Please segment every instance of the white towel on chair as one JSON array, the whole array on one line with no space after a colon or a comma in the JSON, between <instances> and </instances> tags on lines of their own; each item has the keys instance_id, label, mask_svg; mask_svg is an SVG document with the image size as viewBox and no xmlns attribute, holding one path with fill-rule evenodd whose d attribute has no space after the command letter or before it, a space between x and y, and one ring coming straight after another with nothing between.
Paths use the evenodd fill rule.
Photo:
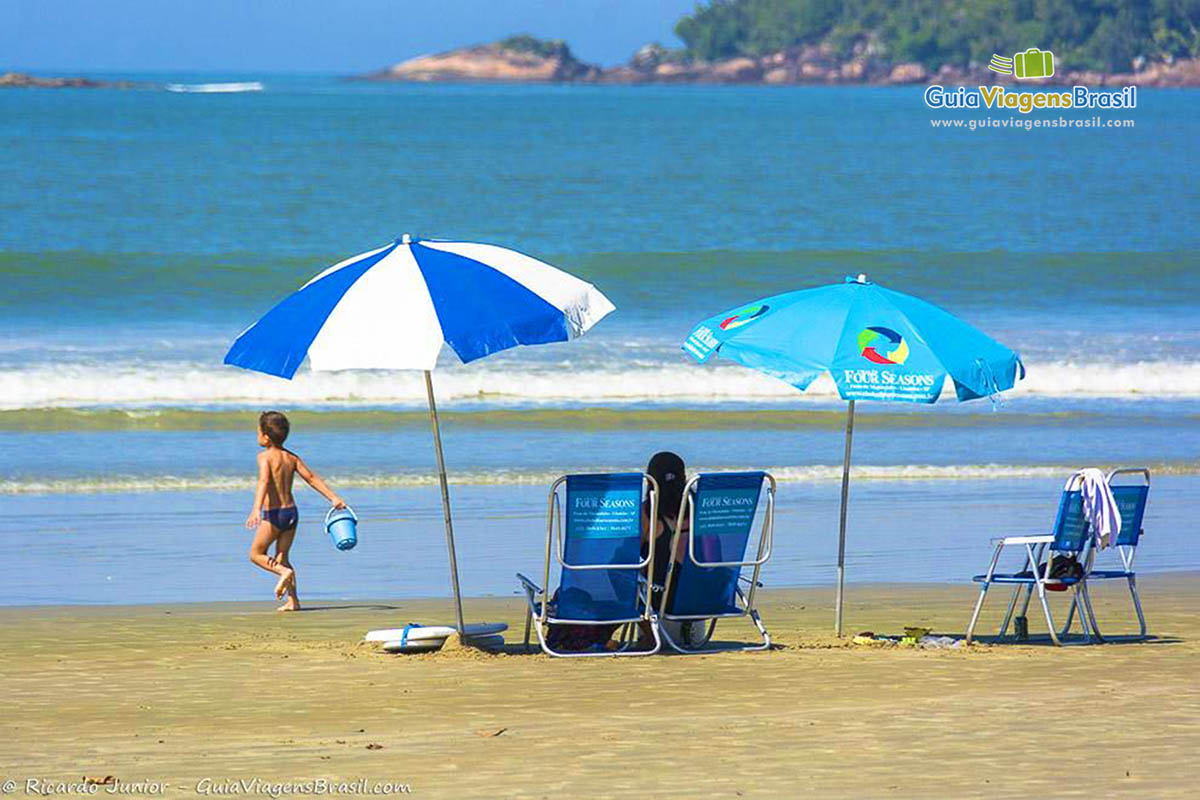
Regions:
<instances>
[{"instance_id":1,"label":"white towel on chair","mask_svg":"<svg viewBox=\"0 0 1200 800\"><path fill-rule=\"evenodd\" d=\"M1102 472L1095 468L1088 468L1080 471L1083 514L1093 535L1098 549L1103 549L1116 541L1121 529L1121 518L1115 498Z\"/></svg>"}]
</instances>

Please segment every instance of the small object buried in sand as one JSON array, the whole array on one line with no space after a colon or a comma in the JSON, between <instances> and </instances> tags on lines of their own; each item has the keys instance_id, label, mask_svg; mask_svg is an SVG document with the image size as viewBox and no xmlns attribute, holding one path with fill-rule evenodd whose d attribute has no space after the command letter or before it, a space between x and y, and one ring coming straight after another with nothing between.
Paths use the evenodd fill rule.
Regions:
<instances>
[{"instance_id":1,"label":"small object buried in sand","mask_svg":"<svg viewBox=\"0 0 1200 800\"><path fill-rule=\"evenodd\" d=\"M110 786L116 784L116 776L108 775L103 777L94 777L84 776L83 781L85 786Z\"/></svg>"},{"instance_id":2,"label":"small object buried in sand","mask_svg":"<svg viewBox=\"0 0 1200 800\"><path fill-rule=\"evenodd\" d=\"M503 735L508 730L506 726L498 729L487 729L475 731L476 735L486 738L494 738Z\"/></svg>"},{"instance_id":3,"label":"small object buried in sand","mask_svg":"<svg viewBox=\"0 0 1200 800\"><path fill-rule=\"evenodd\" d=\"M909 626L904 627L904 635L899 642L903 646L917 646L922 638L927 637L931 630L925 627Z\"/></svg>"},{"instance_id":4,"label":"small object buried in sand","mask_svg":"<svg viewBox=\"0 0 1200 800\"><path fill-rule=\"evenodd\" d=\"M445 639L410 642L406 645L400 642L384 642L383 651L391 653L413 653L439 651L446 652L477 649L486 651L497 652L503 649L505 643L503 635L498 634L480 637L470 637L463 644L457 635L453 634Z\"/></svg>"},{"instance_id":5,"label":"small object buried in sand","mask_svg":"<svg viewBox=\"0 0 1200 800\"><path fill-rule=\"evenodd\" d=\"M853 637L852 643L878 646L881 645L894 645L899 641L897 637L892 637L867 631L858 634Z\"/></svg>"},{"instance_id":6,"label":"small object buried in sand","mask_svg":"<svg viewBox=\"0 0 1200 800\"><path fill-rule=\"evenodd\" d=\"M370 743L366 745L366 749L371 750L379 750L383 749L383 746L377 743Z\"/></svg>"},{"instance_id":7,"label":"small object buried in sand","mask_svg":"<svg viewBox=\"0 0 1200 800\"><path fill-rule=\"evenodd\" d=\"M919 644L922 648L933 649L956 648L963 646L963 640L954 638L949 636L938 636L926 635L919 640Z\"/></svg>"}]
</instances>

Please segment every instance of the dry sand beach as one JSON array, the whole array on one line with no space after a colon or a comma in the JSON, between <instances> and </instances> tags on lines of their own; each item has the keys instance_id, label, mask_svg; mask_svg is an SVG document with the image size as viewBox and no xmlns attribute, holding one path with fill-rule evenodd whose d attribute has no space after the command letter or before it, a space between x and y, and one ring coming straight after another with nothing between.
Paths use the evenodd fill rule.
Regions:
<instances>
[{"instance_id":1,"label":"dry sand beach","mask_svg":"<svg viewBox=\"0 0 1200 800\"><path fill-rule=\"evenodd\" d=\"M1143 578L1152 640L1056 649L1042 644L981 646L965 651L848 645L829 636L831 589L777 590L763 596L764 617L781 647L771 653L560 661L519 652L522 607L516 598L471 600L467 618L508 621L508 653L495 655L459 648L422 656L386 656L357 641L367 629L449 617L444 601L331 603L294 615L274 615L268 603L117 607L8 608L0 610L2 703L0 776L60 780L112 775L121 781L158 780L171 784L163 796L195 796L198 782L245 778L279 781L330 778L406 783L417 797L969 797L1088 796L1193 797L1200 770L1195 755L1200 746L1200 588L1193 573ZM975 593L970 586L851 586L847 614L848 629L898 633L905 624L961 634ZM1113 585L1096 587L1097 613L1110 634L1130 632L1127 598ZM1004 605L997 596L984 623L993 625Z\"/></svg>"}]
</instances>

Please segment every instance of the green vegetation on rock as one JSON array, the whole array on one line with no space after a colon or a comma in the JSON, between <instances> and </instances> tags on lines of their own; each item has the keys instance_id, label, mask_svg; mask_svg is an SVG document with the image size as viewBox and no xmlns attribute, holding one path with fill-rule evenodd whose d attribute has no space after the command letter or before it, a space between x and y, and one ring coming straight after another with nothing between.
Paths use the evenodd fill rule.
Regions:
<instances>
[{"instance_id":1,"label":"green vegetation on rock","mask_svg":"<svg viewBox=\"0 0 1200 800\"><path fill-rule=\"evenodd\" d=\"M571 58L571 54L568 45L562 40L543 40L528 34L517 34L503 39L498 43L501 48L517 52L528 53L548 58L555 57Z\"/></svg>"},{"instance_id":2,"label":"green vegetation on rock","mask_svg":"<svg viewBox=\"0 0 1200 800\"><path fill-rule=\"evenodd\" d=\"M1128 72L1136 60L1159 61L1200 57L1200 0L894 0L708 0L678 22L675 29L690 58L712 60L737 56L760 56L796 46L827 44L840 56L867 53L893 62L916 61L933 70L945 65L986 64L993 53L1010 54L1032 47L1051 50L1065 68Z\"/></svg>"}]
</instances>

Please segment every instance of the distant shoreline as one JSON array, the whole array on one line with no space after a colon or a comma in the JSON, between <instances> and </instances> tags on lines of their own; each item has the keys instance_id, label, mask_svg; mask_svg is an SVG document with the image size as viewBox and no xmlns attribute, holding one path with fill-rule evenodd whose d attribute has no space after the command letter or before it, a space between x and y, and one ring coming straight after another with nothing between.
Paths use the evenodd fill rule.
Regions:
<instances>
[{"instance_id":1,"label":"distant shoreline","mask_svg":"<svg viewBox=\"0 0 1200 800\"><path fill-rule=\"evenodd\" d=\"M524 37L511 38L408 59L381 70L350 78L356 80L419 83L445 83L661 85L863 86L1008 84L1035 87L1087 86L1184 88L1200 86L1200 59L1180 59L1170 63L1143 63L1137 72L1111 73L1087 70L1067 70L1050 78L1022 81L975 64L963 66L945 64L933 71L916 62L892 62L882 58L864 55L841 57L827 44L790 48L759 57L742 56L712 61L678 59L675 54L654 46L643 47L627 64L607 68L577 60L563 42L544 42Z\"/></svg>"},{"instance_id":2,"label":"distant shoreline","mask_svg":"<svg viewBox=\"0 0 1200 800\"><path fill-rule=\"evenodd\" d=\"M1005 84L1035 90L1069 89L1077 85L1115 89L1133 85L1143 88L1181 89L1200 88L1200 61L1186 62L1195 75L1184 80L1164 81L1137 74L1066 73L1061 79L1017 83L994 73L985 72L934 74L921 80L898 80L854 81L835 79L782 81L758 79L721 79L709 76L663 79L609 75L625 68L607 68L602 76L578 78L490 77L453 73L412 76L385 71L354 75L331 73L272 73L280 76L318 78L347 82L390 83L414 85L485 86L507 86L686 87L871 88L910 88L936 84L958 86L992 85ZM242 93L251 89L170 89L179 84L133 80L109 80L80 76L37 76L26 73L0 74L0 89L75 89L156 90L192 94ZM246 81L261 86L261 81Z\"/></svg>"}]
</instances>

